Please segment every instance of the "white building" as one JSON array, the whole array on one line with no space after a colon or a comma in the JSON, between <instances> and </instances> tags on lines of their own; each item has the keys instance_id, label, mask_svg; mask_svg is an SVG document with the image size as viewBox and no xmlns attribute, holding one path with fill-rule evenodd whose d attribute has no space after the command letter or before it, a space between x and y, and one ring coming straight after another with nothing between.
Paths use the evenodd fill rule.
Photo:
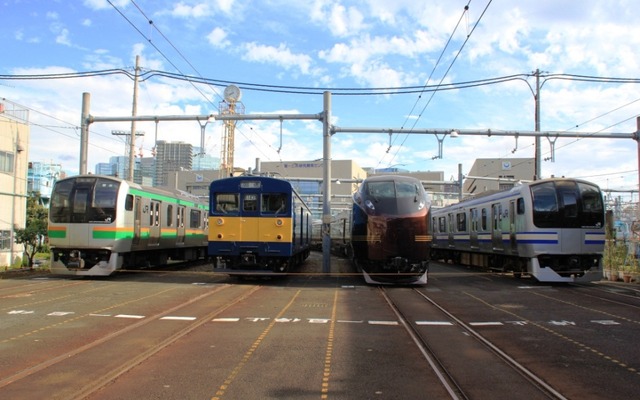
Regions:
<instances>
[{"instance_id":1,"label":"white building","mask_svg":"<svg viewBox=\"0 0 640 400\"><path fill-rule=\"evenodd\" d=\"M0 102L0 267L7 267L21 262L24 247L15 243L15 229L25 229L26 222L27 180L29 139L30 129L28 123L29 113L26 109L3 98Z\"/></svg>"}]
</instances>

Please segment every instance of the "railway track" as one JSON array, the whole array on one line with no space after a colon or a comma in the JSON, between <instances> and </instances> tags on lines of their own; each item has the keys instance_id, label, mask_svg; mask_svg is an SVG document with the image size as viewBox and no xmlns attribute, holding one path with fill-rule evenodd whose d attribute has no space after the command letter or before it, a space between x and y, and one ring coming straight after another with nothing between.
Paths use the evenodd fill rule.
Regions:
<instances>
[{"instance_id":1,"label":"railway track","mask_svg":"<svg viewBox=\"0 0 640 400\"><path fill-rule=\"evenodd\" d=\"M405 309L407 298L395 301L385 288L380 288L382 295L398 319L442 384L453 400L463 400L481 397L473 391L478 390L468 383L474 380L463 374L459 364L451 361L451 357L461 357L450 354L452 349L447 349L440 340L434 341L431 335L427 335L428 330L406 315ZM530 370L490 341L477 331L447 310L418 289L410 289L414 301L416 296L421 300L419 308L427 305L429 315L445 317L426 325L451 325L461 330L463 335L474 339L476 344L492 354L493 359L490 364L498 362L507 367L515 374L519 375L529 386L526 392L520 384L518 390L527 394L517 393L518 397L531 399L536 398L566 400L565 396L549 384L541 377ZM481 375L493 369L485 362L481 366L467 365L470 370L477 366ZM505 394L500 390L496 390L494 398L499 398L499 394ZM514 379L502 375L501 380ZM451 338L450 345L457 340ZM486 379L480 376L474 379ZM468 344L460 346L467 348Z\"/></svg>"},{"instance_id":2,"label":"railway track","mask_svg":"<svg viewBox=\"0 0 640 400\"><path fill-rule=\"evenodd\" d=\"M62 353L50 355L41 359L36 363L4 375L0 381L0 391L9 398L45 398L83 399L98 391L125 373L195 330L232 306L246 299L259 290L262 286L248 286L244 287L223 285L192 298L165 310L119 329L108 332L83 345ZM204 315L170 332L162 332L155 335L149 332L157 330L154 326L161 318L187 310L191 313L198 311ZM74 384L63 390L56 388L61 371L73 370L75 375L66 379ZM212 310L206 300L221 294L229 296ZM128 340L134 340L139 337L144 337L153 344L143 346L139 344L122 345ZM81 371L77 365L92 365L95 359L101 360L99 369ZM97 309L85 316L103 314L106 309ZM83 316L68 319L69 323L75 322ZM145 296L137 301L148 301L150 296ZM109 345L118 342L114 347Z\"/></svg>"}]
</instances>

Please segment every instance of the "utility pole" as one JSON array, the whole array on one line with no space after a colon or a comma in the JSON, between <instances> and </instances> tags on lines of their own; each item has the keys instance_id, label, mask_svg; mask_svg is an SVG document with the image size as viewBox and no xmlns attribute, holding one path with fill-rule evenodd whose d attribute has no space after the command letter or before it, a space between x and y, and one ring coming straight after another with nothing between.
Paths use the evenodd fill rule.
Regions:
<instances>
[{"instance_id":1,"label":"utility pole","mask_svg":"<svg viewBox=\"0 0 640 400\"><path fill-rule=\"evenodd\" d=\"M130 149L129 147L129 164L128 175L127 179L131 182L135 181L134 180L135 154L136 119L132 119L131 124ZM134 85L133 96L132 113L132 117L135 117L137 114L137 98L139 71L140 71L139 64L139 55L136 56L135 72Z\"/></svg>"},{"instance_id":2,"label":"utility pole","mask_svg":"<svg viewBox=\"0 0 640 400\"><path fill-rule=\"evenodd\" d=\"M540 70L536 69L535 73L536 79L535 108L535 132L540 132ZM540 136L535 136L535 160L534 175L533 180L537 180L541 178L541 140Z\"/></svg>"}]
</instances>

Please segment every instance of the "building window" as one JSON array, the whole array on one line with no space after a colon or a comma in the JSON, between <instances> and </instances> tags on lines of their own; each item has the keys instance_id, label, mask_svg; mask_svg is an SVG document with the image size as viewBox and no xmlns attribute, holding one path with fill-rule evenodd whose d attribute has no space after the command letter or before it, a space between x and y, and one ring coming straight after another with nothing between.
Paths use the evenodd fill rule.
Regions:
<instances>
[{"instance_id":1,"label":"building window","mask_svg":"<svg viewBox=\"0 0 640 400\"><path fill-rule=\"evenodd\" d=\"M10 249L11 240L11 233L10 231L2 230L4 231L0 231L0 249L4 250L9 249Z\"/></svg>"},{"instance_id":2,"label":"building window","mask_svg":"<svg viewBox=\"0 0 640 400\"><path fill-rule=\"evenodd\" d=\"M4 151L0 151L0 172L14 173L14 158L15 157L14 153Z\"/></svg>"}]
</instances>

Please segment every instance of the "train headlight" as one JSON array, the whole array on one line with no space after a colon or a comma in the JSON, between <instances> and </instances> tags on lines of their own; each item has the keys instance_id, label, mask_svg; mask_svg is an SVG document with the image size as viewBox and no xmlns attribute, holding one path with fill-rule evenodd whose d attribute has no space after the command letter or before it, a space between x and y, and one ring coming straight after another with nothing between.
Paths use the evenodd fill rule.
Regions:
<instances>
[{"instance_id":1,"label":"train headlight","mask_svg":"<svg viewBox=\"0 0 640 400\"><path fill-rule=\"evenodd\" d=\"M422 200L421 200L418 205L418 210L422 210L425 206L426 203Z\"/></svg>"},{"instance_id":2,"label":"train headlight","mask_svg":"<svg viewBox=\"0 0 640 400\"><path fill-rule=\"evenodd\" d=\"M224 224L224 219L220 218L219 217L216 221L216 224L219 226Z\"/></svg>"},{"instance_id":3,"label":"train headlight","mask_svg":"<svg viewBox=\"0 0 640 400\"><path fill-rule=\"evenodd\" d=\"M375 207L371 200L366 200L365 203L366 208L372 213L375 212Z\"/></svg>"},{"instance_id":4,"label":"train headlight","mask_svg":"<svg viewBox=\"0 0 640 400\"><path fill-rule=\"evenodd\" d=\"M277 227L278 225L279 227L283 225L283 220L281 219L276 219L275 223Z\"/></svg>"}]
</instances>

